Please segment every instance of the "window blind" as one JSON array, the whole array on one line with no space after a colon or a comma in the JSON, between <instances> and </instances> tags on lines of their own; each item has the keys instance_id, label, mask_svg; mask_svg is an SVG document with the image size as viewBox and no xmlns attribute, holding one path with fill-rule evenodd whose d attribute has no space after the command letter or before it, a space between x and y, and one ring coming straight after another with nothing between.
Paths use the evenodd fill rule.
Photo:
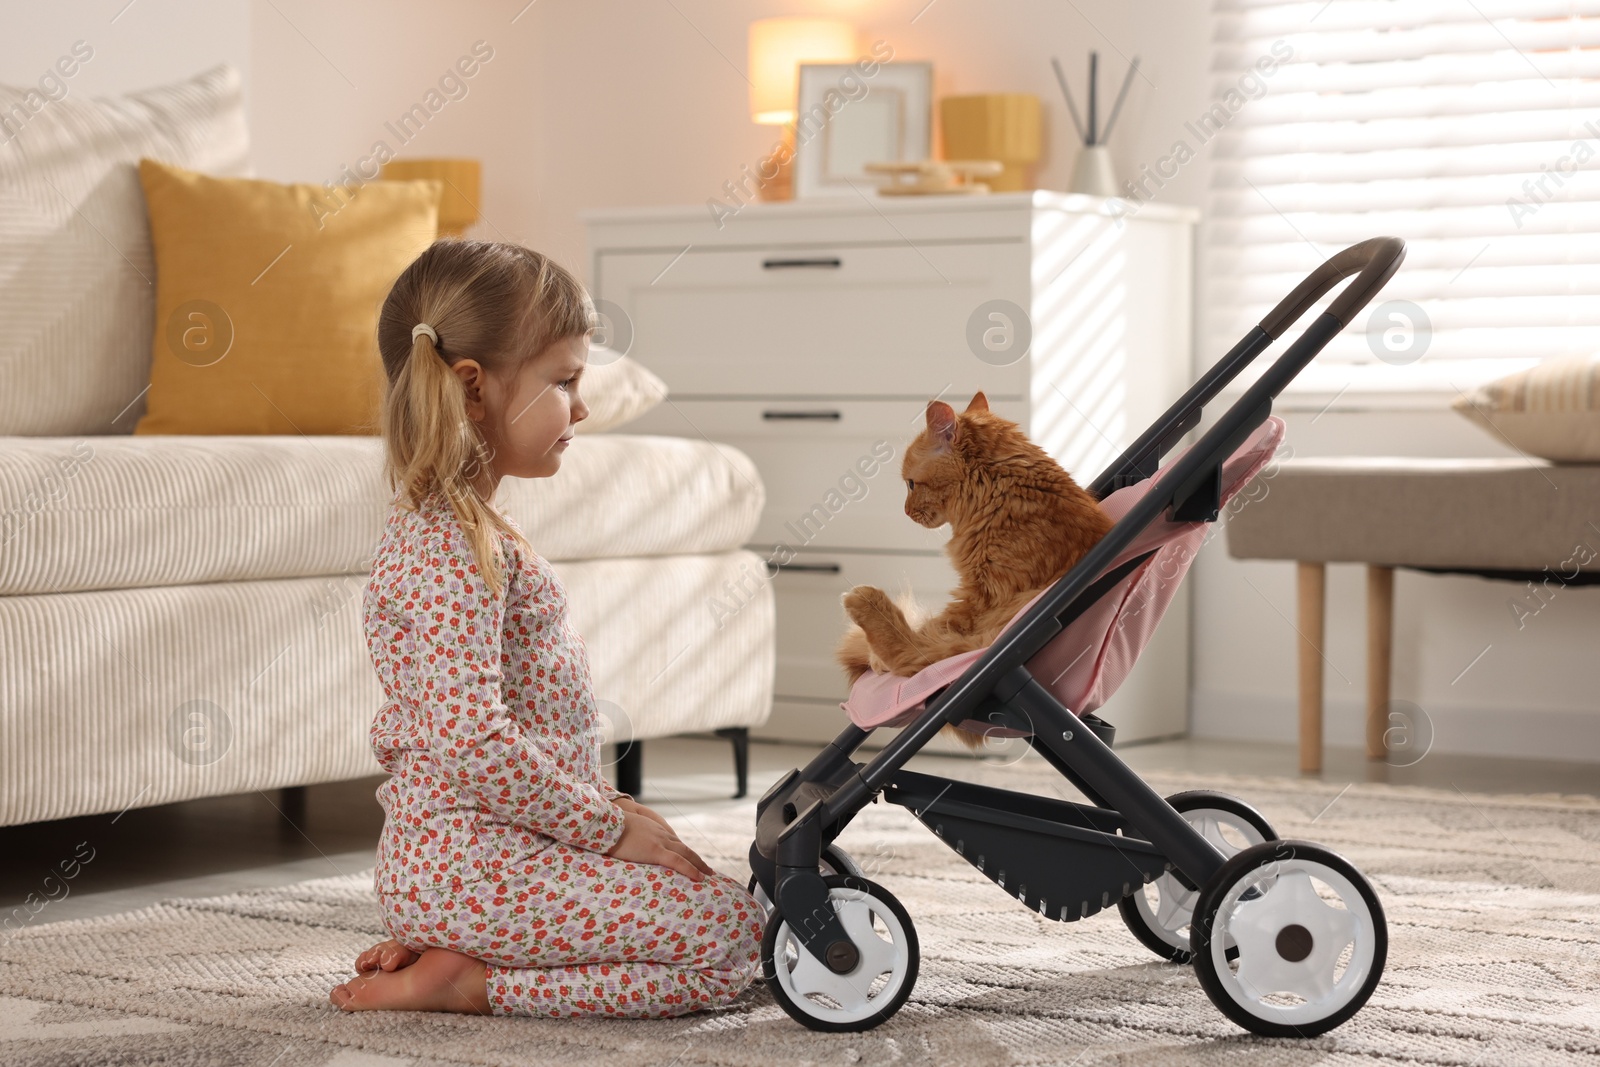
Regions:
<instances>
[{"instance_id":1,"label":"window blind","mask_svg":"<svg viewBox=\"0 0 1600 1067\"><path fill-rule=\"evenodd\" d=\"M1240 337L1321 260L1357 240L1391 233L1407 240L1407 261L1374 302L1302 375L1307 388L1332 389L1340 382L1382 389L1462 388L1546 357L1600 351L1600 0L1342 0L1289 3L1272 0L1217 0L1212 121L1194 128L1209 139L1212 174L1205 253L1207 288L1200 336L1214 358ZM1407 356L1407 326L1390 314L1373 324L1373 310L1397 299L1421 308L1425 347L1415 360Z\"/></svg>"}]
</instances>

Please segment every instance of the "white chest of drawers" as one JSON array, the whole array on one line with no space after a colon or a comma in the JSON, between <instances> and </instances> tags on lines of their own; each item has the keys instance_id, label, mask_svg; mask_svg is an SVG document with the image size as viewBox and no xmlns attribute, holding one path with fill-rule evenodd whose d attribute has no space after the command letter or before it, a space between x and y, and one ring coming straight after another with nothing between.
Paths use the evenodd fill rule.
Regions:
<instances>
[{"instance_id":1,"label":"white chest of drawers","mask_svg":"<svg viewBox=\"0 0 1600 1067\"><path fill-rule=\"evenodd\" d=\"M838 733L846 687L831 653L846 623L838 595L857 583L911 591L932 611L944 603L957 578L941 551L949 530L927 531L905 517L899 467L904 447L921 427L926 402L937 395L960 409L981 388L996 411L1013 419L1086 485L1192 382L1191 321L1193 210L1147 205L1120 222L1097 197L1039 192L967 197L911 197L749 204L719 227L706 207L605 209L583 213L589 236L591 291L609 320L610 340L666 380L671 397L626 432L699 436L739 446L758 464L768 495L763 518L750 546L770 561L778 612L778 661L773 717L758 736L819 742ZM1183 733L1187 726L1188 598L1182 591L1135 671L1102 714L1129 740ZM722 603L736 610L740 595L731 589Z\"/></svg>"}]
</instances>

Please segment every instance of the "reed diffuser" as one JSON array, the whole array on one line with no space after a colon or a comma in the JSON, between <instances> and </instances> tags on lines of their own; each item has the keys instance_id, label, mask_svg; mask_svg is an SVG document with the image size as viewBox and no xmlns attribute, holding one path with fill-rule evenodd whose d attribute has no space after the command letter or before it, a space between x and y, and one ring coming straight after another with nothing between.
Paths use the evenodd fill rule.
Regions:
<instances>
[{"instance_id":1,"label":"reed diffuser","mask_svg":"<svg viewBox=\"0 0 1600 1067\"><path fill-rule=\"evenodd\" d=\"M1082 144L1074 168L1069 191L1107 197L1121 196L1108 146L1109 139L1140 62L1138 57L1133 58L1102 131L1098 124L1098 54L1092 50L1089 54L1089 70L1087 104L1087 125L1081 118L1058 59L1053 56L1051 61L1055 76Z\"/></svg>"}]
</instances>

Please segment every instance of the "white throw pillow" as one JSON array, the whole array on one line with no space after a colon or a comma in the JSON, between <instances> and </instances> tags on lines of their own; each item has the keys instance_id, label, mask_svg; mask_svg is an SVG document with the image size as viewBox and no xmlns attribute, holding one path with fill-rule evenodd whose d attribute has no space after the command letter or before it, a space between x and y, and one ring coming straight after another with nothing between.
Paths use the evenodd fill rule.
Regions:
<instances>
[{"instance_id":1,"label":"white throw pillow","mask_svg":"<svg viewBox=\"0 0 1600 1067\"><path fill-rule=\"evenodd\" d=\"M1490 382L1457 399L1451 406L1499 439L1528 454L1557 462L1600 463L1600 354L1590 356L1546 359L1535 367Z\"/></svg>"},{"instance_id":2,"label":"white throw pillow","mask_svg":"<svg viewBox=\"0 0 1600 1067\"><path fill-rule=\"evenodd\" d=\"M149 383L156 291L151 239L137 163L141 156L222 177L250 177L248 133L238 72L224 63L180 83L110 97L84 98L74 94L71 78L62 79L67 95L46 100L35 86L0 86L0 209L0 375L0 435L52 436L130 434L145 408L143 393Z\"/></svg>"},{"instance_id":3,"label":"white throw pillow","mask_svg":"<svg viewBox=\"0 0 1600 1067\"><path fill-rule=\"evenodd\" d=\"M601 432L617 427L644 414L665 399L668 389L663 381L639 363L604 346L591 345L587 365L580 380L579 394L590 409L590 415L575 427L579 433Z\"/></svg>"}]
</instances>

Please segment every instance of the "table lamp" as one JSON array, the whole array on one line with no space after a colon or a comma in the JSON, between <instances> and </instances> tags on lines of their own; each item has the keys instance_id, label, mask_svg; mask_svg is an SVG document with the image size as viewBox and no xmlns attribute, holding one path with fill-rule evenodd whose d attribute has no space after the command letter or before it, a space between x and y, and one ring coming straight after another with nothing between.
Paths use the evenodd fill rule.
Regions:
<instances>
[{"instance_id":1,"label":"table lamp","mask_svg":"<svg viewBox=\"0 0 1600 1067\"><path fill-rule=\"evenodd\" d=\"M782 147L761 161L757 172L763 183L759 191L762 200L788 199L792 194L792 164L794 148L794 126L797 115L797 68L801 62L847 62L856 58L856 32L849 23L829 19L778 17L751 22L748 37L749 97L751 120L759 124L784 126ZM776 176L768 180L767 176L776 170Z\"/></svg>"},{"instance_id":2,"label":"table lamp","mask_svg":"<svg viewBox=\"0 0 1600 1067\"><path fill-rule=\"evenodd\" d=\"M389 180L440 179L443 185L439 211L439 236L459 236L479 218L478 204L480 200L481 166L479 160L459 158L434 158L430 159L398 159L383 163L380 172L381 179Z\"/></svg>"}]
</instances>

